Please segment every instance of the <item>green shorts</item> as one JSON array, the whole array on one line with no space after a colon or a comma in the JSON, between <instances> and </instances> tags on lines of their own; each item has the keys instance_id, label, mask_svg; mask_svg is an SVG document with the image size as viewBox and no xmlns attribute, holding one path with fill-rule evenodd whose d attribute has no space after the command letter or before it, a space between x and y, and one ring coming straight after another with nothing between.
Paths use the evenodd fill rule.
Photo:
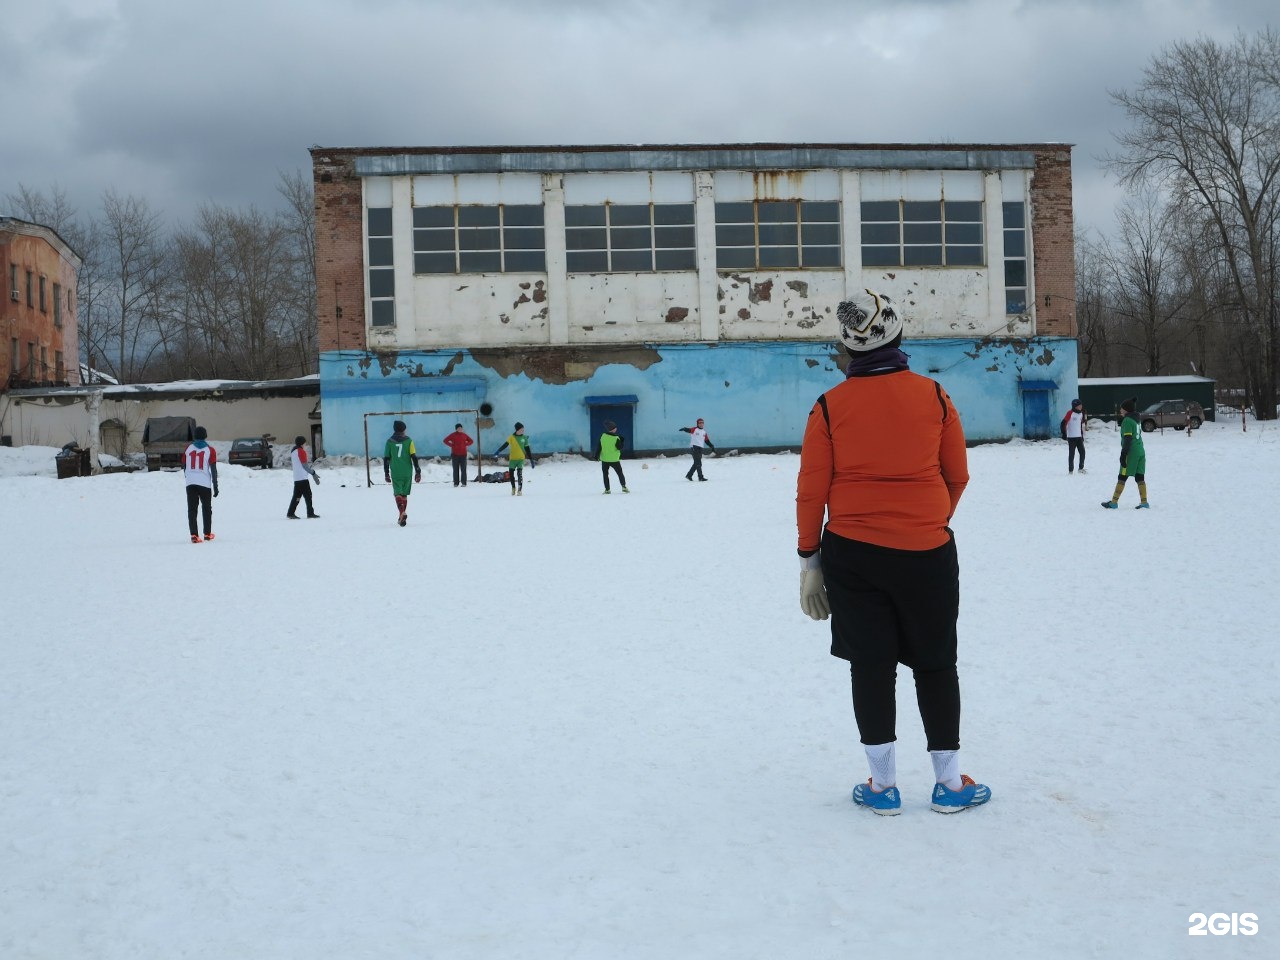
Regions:
<instances>
[{"instance_id":1,"label":"green shorts","mask_svg":"<svg viewBox=\"0 0 1280 960\"><path fill-rule=\"evenodd\" d=\"M394 495L401 496L408 496L411 492L413 481L413 474L403 474L391 473L391 481Z\"/></svg>"}]
</instances>

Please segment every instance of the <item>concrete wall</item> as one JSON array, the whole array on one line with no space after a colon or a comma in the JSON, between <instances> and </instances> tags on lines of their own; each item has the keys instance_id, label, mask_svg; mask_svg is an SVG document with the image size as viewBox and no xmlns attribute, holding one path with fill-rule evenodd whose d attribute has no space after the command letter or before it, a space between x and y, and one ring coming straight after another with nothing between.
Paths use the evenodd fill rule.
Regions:
<instances>
[{"instance_id":1,"label":"concrete wall","mask_svg":"<svg viewBox=\"0 0 1280 960\"><path fill-rule=\"evenodd\" d=\"M492 405L493 433L480 439L483 452L490 453L517 421L525 422L537 452L589 450L591 444L587 396L633 395L638 398L629 446L642 451L680 450L688 444L678 429L703 416L718 448L799 447L806 417L819 394L843 380L842 362L828 342L750 342L712 344L649 344L629 347L547 348L530 351L410 351L374 356L356 351L321 354L320 373L324 405L326 450L330 453L364 453L364 414L417 410L474 409L485 403ZM1001 440L1021 435L1023 414L1018 380L1052 380L1060 387L1049 399L1053 410L1075 395L1077 358L1074 338L988 339L953 338L907 341L912 370L939 380L955 400L970 440ZM440 441L452 428L455 416L405 417L422 454L442 453ZM375 448L390 431L387 416L370 419L370 439Z\"/></svg>"},{"instance_id":2,"label":"concrete wall","mask_svg":"<svg viewBox=\"0 0 1280 960\"><path fill-rule=\"evenodd\" d=\"M119 457L122 453L114 438L122 436L125 454L141 451L141 434L147 418L161 416L191 416L208 429L210 438L219 441L273 434L286 451L296 435L310 436L312 421L307 417L316 404L317 396L266 398L256 396L244 399L204 400L159 399L113 399L105 396L100 409L101 436L104 441L103 452ZM0 434L10 435L14 446L30 445L61 446L73 440L86 448L89 444L89 416L84 396L65 395L43 399L0 397Z\"/></svg>"}]
</instances>

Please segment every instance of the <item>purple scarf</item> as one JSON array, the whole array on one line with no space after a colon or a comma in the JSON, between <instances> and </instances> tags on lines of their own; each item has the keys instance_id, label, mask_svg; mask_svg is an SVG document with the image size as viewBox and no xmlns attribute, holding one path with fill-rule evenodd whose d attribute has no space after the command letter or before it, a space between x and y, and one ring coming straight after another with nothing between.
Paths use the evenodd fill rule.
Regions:
<instances>
[{"instance_id":1,"label":"purple scarf","mask_svg":"<svg viewBox=\"0 0 1280 960\"><path fill-rule=\"evenodd\" d=\"M908 355L896 347L881 347L871 351L856 354L850 361L846 369L846 377L865 376L877 373L897 372L908 369Z\"/></svg>"}]
</instances>

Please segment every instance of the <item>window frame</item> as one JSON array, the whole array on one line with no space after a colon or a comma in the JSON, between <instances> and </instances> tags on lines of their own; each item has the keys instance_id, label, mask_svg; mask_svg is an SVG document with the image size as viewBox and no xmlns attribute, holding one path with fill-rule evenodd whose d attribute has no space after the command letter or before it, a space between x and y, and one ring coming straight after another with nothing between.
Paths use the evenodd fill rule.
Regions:
<instances>
[{"instance_id":1,"label":"window frame","mask_svg":"<svg viewBox=\"0 0 1280 960\"><path fill-rule=\"evenodd\" d=\"M589 204L569 204L565 206L566 274L610 273L697 273L697 215L695 202L656 202L651 200L644 203L619 203L611 201ZM602 235L602 245L587 245L576 241L589 232ZM647 243L624 243L619 241L640 239L643 235ZM588 257L603 258L594 265L583 262ZM672 243L678 230L686 242ZM598 210L600 222L589 222Z\"/></svg>"},{"instance_id":2,"label":"window frame","mask_svg":"<svg viewBox=\"0 0 1280 960\"><path fill-rule=\"evenodd\" d=\"M1005 294L1005 316L1015 316L1029 314L1031 309L1030 259L1027 246L1029 229L1026 200L1003 201L1001 211L1004 242L1003 283ZM1021 250L1021 254L1010 256L1010 237L1017 237ZM1010 283L1018 278L1009 269L1021 265L1021 283ZM1018 211L1017 219L1020 223L1010 224L1009 216L1014 210ZM1020 303L1015 298L1019 290L1022 294ZM1021 309L1010 309L1019 304Z\"/></svg>"},{"instance_id":3,"label":"window frame","mask_svg":"<svg viewBox=\"0 0 1280 960\"><path fill-rule=\"evenodd\" d=\"M904 199L862 200L859 211L859 243L863 265L870 268L931 269L983 269L988 267L986 236L986 203L981 200L948 200L940 196L937 200ZM977 243L951 239L953 226L959 235L975 228ZM896 207L896 218L868 217L869 213L881 212L891 205ZM896 227L896 242L886 242L888 229ZM978 261L964 257L964 251L975 251ZM948 206L957 210L954 218L948 217ZM897 257L889 258L882 253L895 250ZM976 207L977 219L966 208ZM936 259L928 252L937 250Z\"/></svg>"},{"instance_id":4,"label":"window frame","mask_svg":"<svg viewBox=\"0 0 1280 960\"><path fill-rule=\"evenodd\" d=\"M546 274L546 204L531 204L428 204L412 207L412 231L413 275L418 276L449 276L475 274ZM419 216L419 211L440 211L451 210L450 223L419 223L431 219L429 212ZM452 269L423 269L432 257L443 263L444 257L452 257ZM533 210L538 211L537 223L519 222ZM474 268L481 257L495 257L490 266ZM492 231L493 239L481 246L472 245L466 241L480 242L485 239L482 235ZM433 238L441 240L448 236L451 246L437 245L425 242ZM518 239L537 240L537 245L523 245L512 243ZM488 212L493 212L492 223L479 222L487 219ZM527 259L527 263L511 264L512 260ZM514 211L522 211L521 215L512 222ZM470 258L473 262L464 266L464 258ZM475 223L463 222L474 219Z\"/></svg>"},{"instance_id":5,"label":"window frame","mask_svg":"<svg viewBox=\"0 0 1280 960\"><path fill-rule=\"evenodd\" d=\"M744 270L842 270L844 265L843 228L843 203L839 200L824 200L757 198L752 200L716 202L715 207L716 271L724 274ZM806 242L806 228L814 235L830 230L834 231L834 239L827 242ZM751 220L729 218L729 208L742 207L751 204ZM751 228L751 244L721 242L736 231L741 239L747 226ZM820 208L828 206L834 209L834 220L829 216L819 216ZM787 205L794 205L793 217L779 216ZM834 262L823 262L822 251L834 252ZM785 240L790 229L794 229L794 241ZM742 258L741 253L750 250L751 258ZM771 215L762 217L762 211Z\"/></svg>"},{"instance_id":6,"label":"window frame","mask_svg":"<svg viewBox=\"0 0 1280 960\"><path fill-rule=\"evenodd\" d=\"M369 328L384 329L396 326L394 248L394 224L393 207L366 207L365 214L366 246L366 285L370 305ZM390 281L390 293L373 294L375 287ZM375 233L374 213L381 222L385 216L386 226ZM376 256L374 241L379 241Z\"/></svg>"}]
</instances>

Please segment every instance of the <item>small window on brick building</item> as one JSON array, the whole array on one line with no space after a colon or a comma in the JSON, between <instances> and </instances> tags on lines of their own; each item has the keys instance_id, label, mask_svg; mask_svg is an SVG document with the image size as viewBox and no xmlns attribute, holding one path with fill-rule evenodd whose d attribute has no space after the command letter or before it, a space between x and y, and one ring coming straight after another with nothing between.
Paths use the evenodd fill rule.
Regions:
<instances>
[{"instance_id":1,"label":"small window on brick building","mask_svg":"<svg viewBox=\"0 0 1280 960\"><path fill-rule=\"evenodd\" d=\"M367 258L368 293L370 299L371 313L370 322L372 327L389 327L395 325L395 276L394 272L392 211L391 207L379 208L370 207L367 211L367 233L368 237Z\"/></svg>"},{"instance_id":2,"label":"small window on brick building","mask_svg":"<svg viewBox=\"0 0 1280 960\"><path fill-rule=\"evenodd\" d=\"M1026 217L1025 204L1021 201L1003 203L1004 265L1007 315L1023 314L1028 312L1028 273Z\"/></svg>"},{"instance_id":3,"label":"small window on brick building","mask_svg":"<svg viewBox=\"0 0 1280 960\"><path fill-rule=\"evenodd\" d=\"M55 377L58 382L62 383L66 381L64 358L62 351L55 351Z\"/></svg>"},{"instance_id":4,"label":"small window on brick building","mask_svg":"<svg viewBox=\"0 0 1280 960\"><path fill-rule=\"evenodd\" d=\"M47 288L47 278L42 275L39 278L39 309L43 312L48 313Z\"/></svg>"},{"instance_id":5,"label":"small window on brick building","mask_svg":"<svg viewBox=\"0 0 1280 960\"><path fill-rule=\"evenodd\" d=\"M47 347L43 345L40 348L40 378L43 382L48 380L49 373Z\"/></svg>"},{"instance_id":6,"label":"small window on brick building","mask_svg":"<svg viewBox=\"0 0 1280 960\"><path fill-rule=\"evenodd\" d=\"M57 329L62 327L62 308L61 285L57 283L53 283L53 301L54 325Z\"/></svg>"},{"instance_id":7,"label":"small window on brick building","mask_svg":"<svg viewBox=\"0 0 1280 960\"><path fill-rule=\"evenodd\" d=\"M11 340L10 373L15 375L20 372L19 340L14 336Z\"/></svg>"},{"instance_id":8,"label":"small window on brick building","mask_svg":"<svg viewBox=\"0 0 1280 960\"><path fill-rule=\"evenodd\" d=\"M33 292L34 290L34 273L30 270L26 270L26 304L29 308L34 306Z\"/></svg>"},{"instance_id":9,"label":"small window on brick building","mask_svg":"<svg viewBox=\"0 0 1280 960\"><path fill-rule=\"evenodd\" d=\"M33 342L27 342L27 378L30 380L35 380L36 372L36 344Z\"/></svg>"},{"instance_id":10,"label":"small window on brick building","mask_svg":"<svg viewBox=\"0 0 1280 960\"><path fill-rule=\"evenodd\" d=\"M18 266L15 264L10 264L10 300L17 302L19 299Z\"/></svg>"}]
</instances>

